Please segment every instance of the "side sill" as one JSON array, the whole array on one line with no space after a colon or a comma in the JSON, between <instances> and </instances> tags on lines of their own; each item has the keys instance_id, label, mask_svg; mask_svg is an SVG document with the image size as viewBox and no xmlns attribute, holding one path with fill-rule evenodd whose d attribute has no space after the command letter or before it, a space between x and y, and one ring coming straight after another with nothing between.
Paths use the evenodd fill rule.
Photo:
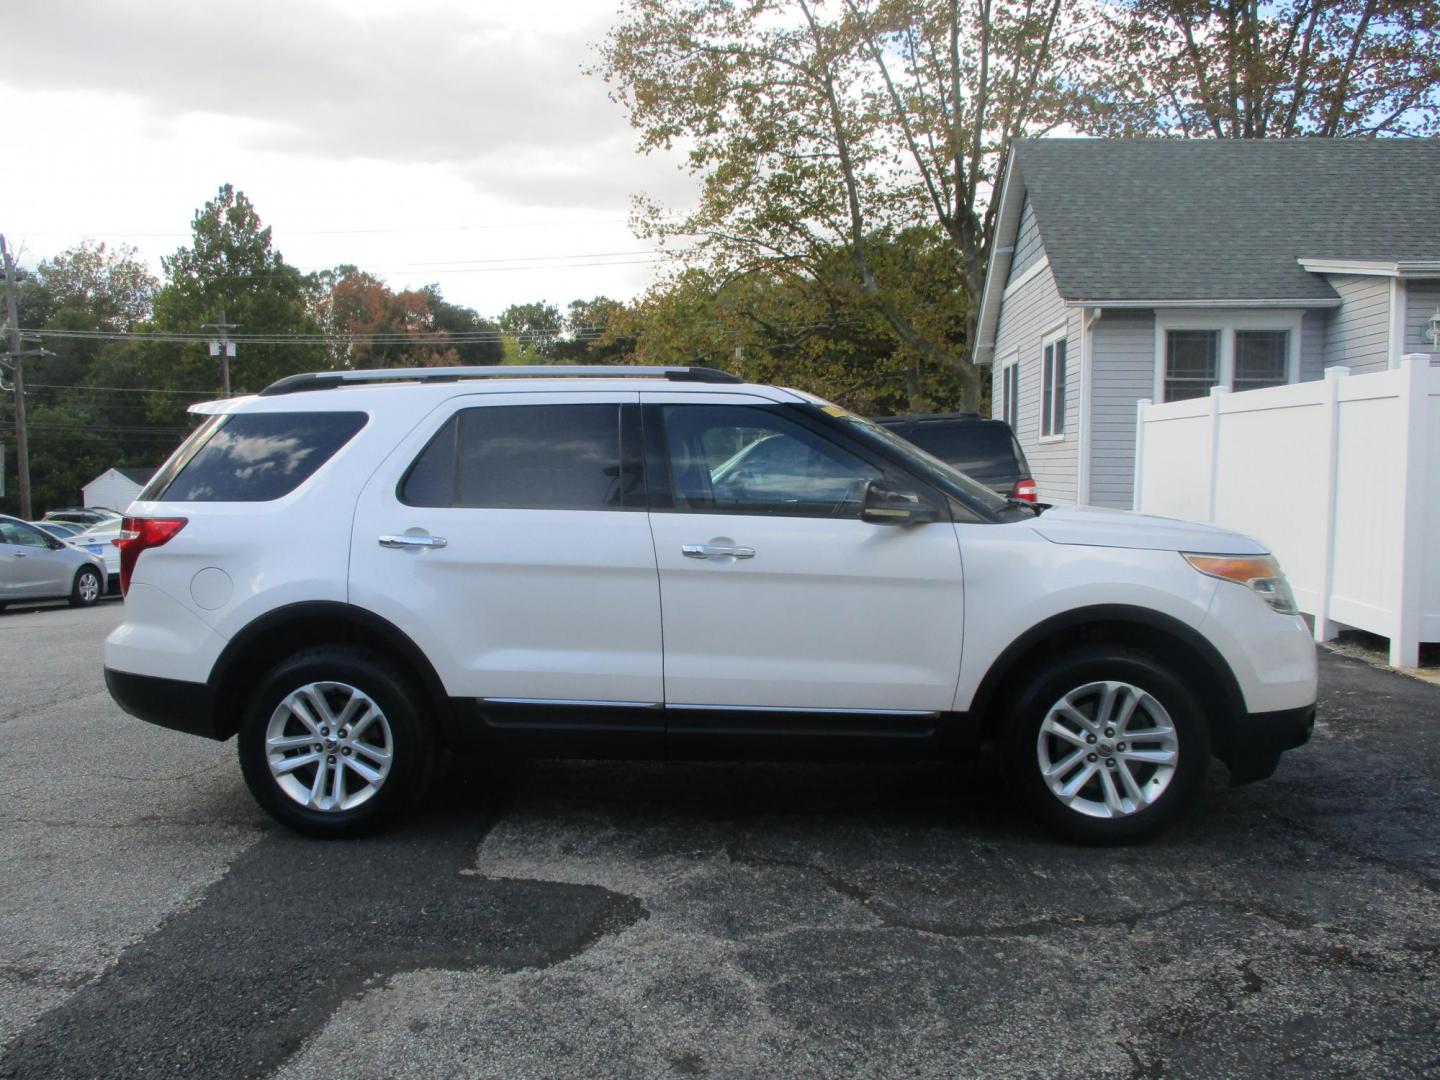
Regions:
<instances>
[{"instance_id":1,"label":"side sill","mask_svg":"<svg viewBox=\"0 0 1440 1080\"><path fill-rule=\"evenodd\" d=\"M229 737L220 733L214 709L212 689L205 684L128 673L106 667L104 673L107 688L115 702L127 713L141 720L163 727L220 741Z\"/></svg>"}]
</instances>

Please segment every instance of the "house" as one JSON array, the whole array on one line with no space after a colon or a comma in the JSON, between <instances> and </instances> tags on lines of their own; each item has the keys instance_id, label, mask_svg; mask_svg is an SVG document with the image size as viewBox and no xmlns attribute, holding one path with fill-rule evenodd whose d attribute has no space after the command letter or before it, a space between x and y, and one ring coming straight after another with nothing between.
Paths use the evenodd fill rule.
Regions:
<instances>
[{"instance_id":1,"label":"house","mask_svg":"<svg viewBox=\"0 0 1440 1080\"><path fill-rule=\"evenodd\" d=\"M88 507L102 507L124 512L131 502L135 500L157 470L152 468L112 467L83 487L83 506Z\"/></svg>"},{"instance_id":2,"label":"house","mask_svg":"<svg viewBox=\"0 0 1440 1080\"><path fill-rule=\"evenodd\" d=\"M978 318L977 361L993 365L994 413L1014 426L1046 502L1132 507L1137 403L1206 396L1214 385L1236 391L1321 378L1326 367L1345 364L1354 374L1396 367L1407 352L1440 356L1434 337L1440 335L1440 139L1098 140L1063 139L1016 140L1004 166L992 252Z\"/></svg>"}]
</instances>

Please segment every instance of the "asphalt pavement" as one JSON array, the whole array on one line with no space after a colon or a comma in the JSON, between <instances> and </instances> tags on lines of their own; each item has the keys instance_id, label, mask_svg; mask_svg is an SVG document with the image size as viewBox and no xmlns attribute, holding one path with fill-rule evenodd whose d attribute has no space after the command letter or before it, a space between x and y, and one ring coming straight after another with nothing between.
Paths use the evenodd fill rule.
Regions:
<instances>
[{"instance_id":1,"label":"asphalt pavement","mask_svg":"<svg viewBox=\"0 0 1440 1080\"><path fill-rule=\"evenodd\" d=\"M1440 1075L1440 688L1323 653L1321 721L1311 744L1288 755L1271 781L1231 790L1217 765L1206 807L1156 843L1116 851L1059 844L1022 817L988 767L592 763L453 764L412 818L380 838L334 843L301 840L269 824L245 792L232 748L153 728L122 715L103 690L99 649L123 610L110 601L88 611L53 606L0 617L0 1077L441 1077L663 1076L1068 1077Z\"/></svg>"}]
</instances>

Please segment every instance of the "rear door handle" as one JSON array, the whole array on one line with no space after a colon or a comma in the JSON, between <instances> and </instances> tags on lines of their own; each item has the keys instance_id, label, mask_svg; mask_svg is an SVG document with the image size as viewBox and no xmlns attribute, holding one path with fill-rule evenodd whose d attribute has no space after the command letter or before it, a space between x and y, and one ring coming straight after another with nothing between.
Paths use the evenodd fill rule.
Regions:
<instances>
[{"instance_id":1,"label":"rear door handle","mask_svg":"<svg viewBox=\"0 0 1440 1080\"><path fill-rule=\"evenodd\" d=\"M447 544L447 540L442 536L408 535L383 535L378 538L378 543L382 546L390 548L444 548Z\"/></svg>"},{"instance_id":2,"label":"rear door handle","mask_svg":"<svg viewBox=\"0 0 1440 1080\"><path fill-rule=\"evenodd\" d=\"M699 559L722 557L732 557L738 559L746 559L753 558L757 552L753 547L704 544L688 544L682 546L682 553L687 557Z\"/></svg>"}]
</instances>

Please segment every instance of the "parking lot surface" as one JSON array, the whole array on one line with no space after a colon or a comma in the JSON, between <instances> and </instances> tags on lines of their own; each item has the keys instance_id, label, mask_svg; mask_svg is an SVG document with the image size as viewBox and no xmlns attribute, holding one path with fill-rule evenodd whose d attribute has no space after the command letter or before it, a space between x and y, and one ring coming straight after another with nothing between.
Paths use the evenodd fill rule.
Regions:
<instances>
[{"instance_id":1,"label":"parking lot surface","mask_svg":"<svg viewBox=\"0 0 1440 1080\"><path fill-rule=\"evenodd\" d=\"M986 767L575 763L452 766L403 827L369 841L307 842L268 824L244 790L232 748L153 728L120 714L102 687L100 645L122 610L109 602L89 611L55 607L0 615L0 1076L546 1077L551 1076L1030 1076L1061 1077L1422 1075L1440 1070L1440 688L1323 653L1321 719L1315 738L1265 783L1229 790L1217 766L1207 807L1156 843L1116 851L1058 844L1020 815Z\"/></svg>"}]
</instances>

